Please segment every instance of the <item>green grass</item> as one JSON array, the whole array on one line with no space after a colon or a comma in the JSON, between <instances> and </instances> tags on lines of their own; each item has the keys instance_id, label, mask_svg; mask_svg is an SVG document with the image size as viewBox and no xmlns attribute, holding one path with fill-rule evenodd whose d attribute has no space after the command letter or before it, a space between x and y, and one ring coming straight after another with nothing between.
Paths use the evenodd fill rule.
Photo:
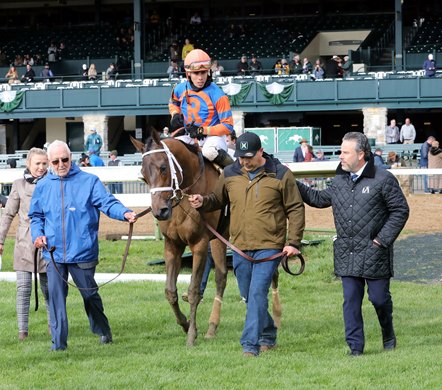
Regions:
<instances>
[{"instance_id":1,"label":"green grass","mask_svg":"<svg viewBox=\"0 0 442 390\"><path fill-rule=\"evenodd\" d=\"M239 343L245 312L245 305L240 302L235 279L230 272L224 301L221 324L216 339L210 341L203 339L215 290L212 272L203 302L198 309L199 337L194 348L185 348L185 335L175 322L175 318L165 298L163 283L113 283L102 289L101 293L114 335L114 344L99 346L98 337L90 333L79 292L71 288L68 298L70 329L68 350L64 352L49 352L50 340L46 332L46 320L44 310L30 313L30 335L25 342L18 342L15 315L15 285L11 283L0 283L0 389L54 388L63 389L116 389L120 388L147 389L355 389L437 389L442 382L442 346L440 332L442 324L441 286L393 282L392 290L398 349L387 353L383 351L379 326L372 305L365 298L364 309L366 340L366 355L356 358L347 357L342 316L342 294L340 282L332 275L331 240L327 240L323 245L303 249L307 259L306 272L297 279L281 273L280 293L283 309L282 325L278 337L279 348L255 358L243 358ZM137 261L140 269L145 269L146 258L158 258L153 245L145 242L135 244L128 263ZM114 262L117 269L121 256L113 260L113 253L122 253L122 243L104 243L101 248L103 262ZM185 290L186 285L179 285L180 291ZM183 303L184 311L188 312L187 304Z\"/></svg>"}]
</instances>

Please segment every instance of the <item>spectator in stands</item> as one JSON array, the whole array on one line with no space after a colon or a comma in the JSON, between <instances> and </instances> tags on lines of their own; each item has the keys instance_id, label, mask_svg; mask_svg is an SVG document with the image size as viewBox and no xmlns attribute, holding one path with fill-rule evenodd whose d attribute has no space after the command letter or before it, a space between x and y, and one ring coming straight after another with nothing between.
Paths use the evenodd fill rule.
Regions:
<instances>
[{"instance_id":1,"label":"spectator in stands","mask_svg":"<svg viewBox=\"0 0 442 390\"><path fill-rule=\"evenodd\" d=\"M423 65L423 69L425 70L425 76L428 77L435 77L436 73L436 68L437 68L435 60L433 58L433 54L429 54L427 60L426 59Z\"/></svg>"},{"instance_id":2,"label":"spectator in stands","mask_svg":"<svg viewBox=\"0 0 442 390\"><path fill-rule=\"evenodd\" d=\"M290 65L291 73L297 75L302 74L303 72L303 65L301 62L299 54L295 54L293 57L293 58Z\"/></svg>"},{"instance_id":3,"label":"spectator in stands","mask_svg":"<svg viewBox=\"0 0 442 390\"><path fill-rule=\"evenodd\" d=\"M313 80L319 80L324 78L324 70L321 63L320 59L315 60L315 64L312 75L311 76Z\"/></svg>"},{"instance_id":4,"label":"spectator in stands","mask_svg":"<svg viewBox=\"0 0 442 390\"><path fill-rule=\"evenodd\" d=\"M175 40L174 40L169 47L169 56L171 61L175 60L178 64L178 62L180 59L178 42Z\"/></svg>"},{"instance_id":5,"label":"spectator in stands","mask_svg":"<svg viewBox=\"0 0 442 390\"><path fill-rule=\"evenodd\" d=\"M40 74L40 77L43 78L43 81L48 82L52 81L54 75L51 69L50 70L50 65L47 63L46 63Z\"/></svg>"},{"instance_id":6,"label":"spectator in stands","mask_svg":"<svg viewBox=\"0 0 442 390\"><path fill-rule=\"evenodd\" d=\"M160 135L160 139L164 139L169 138L171 137L169 128L166 126L165 128L164 126L162 133Z\"/></svg>"},{"instance_id":7,"label":"spectator in stands","mask_svg":"<svg viewBox=\"0 0 442 390\"><path fill-rule=\"evenodd\" d=\"M233 121L232 112L228 98L224 93L212 80L211 73L211 58L202 50L196 49L189 53L185 60L184 65L186 73L187 81L176 85L169 101L169 111L171 115L171 131L183 128L186 133L181 138L184 142L194 143L196 138L201 146L203 156L217 164L224 167L233 162L227 152L226 135L233 132Z\"/></svg>"},{"instance_id":8,"label":"spectator in stands","mask_svg":"<svg viewBox=\"0 0 442 390\"><path fill-rule=\"evenodd\" d=\"M328 160L327 156L326 158L324 152L322 149L318 149L316 152L316 158L315 156L314 161L323 161Z\"/></svg>"},{"instance_id":9,"label":"spectator in stands","mask_svg":"<svg viewBox=\"0 0 442 390\"><path fill-rule=\"evenodd\" d=\"M329 78L337 78L339 75L339 71L341 59L336 55L334 55L329 59L326 64L326 77Z\"/></svg>"},{"instance_id":10,"label":"spectator in stands","mask_svg":"<svg viewBox=\"0 0 442 390\"><path fill-rule=\"evenodd\" d=\"M118 159L118 154L117 150L112 150L109 155L110 161L108 161L108 166L123 166L123 162L122 161ZM113 194L122 194L123 192L123 183L121 182L112 182L108 184L108 186L109 192Z\"/></svg>"},{"instance_id":11,"label":"spectator in stands","mask_svg":"<svg viewBox=\"0 0 442 390\"><path fill-rule=\"evenodd\" d=\"M88 79L88 69L87 64L83 64L82 67L81 74L82 72L82 79L83 81L87 81Z\"/></svg>"},{"instance_id":12,"label":"spectator in stands","mask_svg":"<svg viewBox=\"0 0 442 390\"><path fill-rule=\"evenodd\" d=\"M432 142L436 140L434 136L429 136L426 141L422 145L420 149L420 160L419 165L421 169L427 169L429 164L428 165L428 161L429 151L432 145ZM424 192L427 193L429 192L428 185L428 181L427 183L428 177L425 175L423 175L424 187Z\"/></svg>"},{"instance_id":13,"label":"spectator in stands","mask_svg":"<svg viewBox=\"0 0 442 390\"><path fill-rule=\"evenodd\" d=\"M193 25L200 25L202 22L201 18L198 13L199 12L195 12L190 19L190 24Z\"/></svg>"},{"instance_id":14,"label":"spectator in stands","mask_svg":"<svg viewBox=\"0 0 442 390\"><path fill-rule=\"evenodd\" d=\"M98 134L95 128L92 128L86 140L85 146L85 150L90 151L88 150L93 150L96 155L99 156L103 143L101 136Z\"/></svg>"},{"instance_id":15,"label":"spectator in stands","mask_svg":"<svg viewBox=\"0 0 442 390\"><path fill-rule=\"evenodd\" d=\"M34 60L29 54L25 54L23 58L23 65L27 66L26 65L28 64L32 66L34 66Z\"/></svg>"},{"instance_id":16,"label":"spectator in stands","mask_svg":"<svg viewBox=\"0 0 442 390\"><path fill-rule=\"evenodd\" d=\"M313 69L313 67L310 61L309 61L307 57L306 56L303 60L302 73L308 75L310 75Z\"/></svg>"},{"instance_id":17,"label":"spectator in stands","mask_svg":"<svg viewBox=\"0 0 442 390\"><path fill-rule=\"evenodd\" d=\"M26 73L22 76L21 80L23 83L32 82L33 82L35 77L36 77L35 73L30 64L27 64L26 67Z\"/></svg>"},{"instance_id":18,"label":"spectator in stands","mask_svg":"<svg viewBox=\"0 0 442 390\"><path fill-rule=\"evenodd\" d=\"M387 155L387 159L386 164L391 168L395 168L399 167L404 166L406 165L404 159L399 157L396 152L392 151L389 151Z\"/></svg>"},{"instance_id":19,"label":"spectator in stands","mask_svg":"<svg viewBox=\"0 0 442 390\"><path fill-rule=\"evenodd\" d=\"M306 139L302 138L299 142L301 144L295 150L293 158L293 162L304 162L305 160L305 158L308 152L308 142Z\"/></svg>"},{"instance_id":20,"label":"spectator in stands","mask_svg":"<svg viewBox=\"0 0 442 390\"><path fill-rule=\"evenodd\" d=\"M91 166L90 162L90 158L89 157L86 153L82 153L80 158L78 162L78 165L81 167L89 167Z\"/></svg>"},{"instance_id":21,"label":"spectator in stands","mask_svg":"<svg viewBox=\"0 0 442 390\"><path fill-rule=\"evenodd\" d=\"M281 74L282 65L281 60L282 59L277 59L273 67L275 75L276 74Z\"/></svg>"},{"instance_id":22,"label":"spectator in stands","mask_svg":"<svg viewBox=\"0 0 442 390\"><path fill-rule=\"evenodd\" d=\"M94 167L100 167L105 166L104 162L96 153L93 147L88 150L89 155L90 165Z\"/></svg>"},{"instance_id":23,"label":"spectator in stands","mask_svg":"<svg viewBox=\"0 0 442 390\"><path fill-rule=\"evenodd\" d=\"M13 64L16 68L17 67L23 66L23 59L21 55L19 54L17 54L14 60Z\"/></svg>"},{"instance_id":24,"label":"spectator in stands","mask_svg":"<svg viewBox=\"0 0 442 390\"><path fill-rule=\"evenodd\" d=\"M251 62L249 63L249 67L250 75L255 76L260 75L263 69L261 62L257 59L256 55L252 54L251 58Z\"/></svg>"},{"instance_id":25,"label":"spectator in stands","mask_svg":"<svg viewBox=\"0 0 442 390\"><path fill-rule=\"evenodd\" d=\"M54 42L51 42L50 46L49 47L47 52L48 54L48 62L56 62L57 54L57 48Z\"/></svg>"},{"instance_id":26,"label":"spectator in stands","mask_svg":"<svg viewBox=\"0 0 442 390\"><path fill-rule=\"evenodd\" d=\"M246 36L246 32L245 27L243 24L239 24L237 29L238 31L239 37L243 38L244 37Z\"/></svg>"},{"instance_id":27,"label":"spectator in stands","mask_svg":"<svg viewBox=\"0 0 442 390\"><path fill-rule=\"evenodd\" d=\"M313 161L315 157L314 154L313 147L309 144L307 144L307 150L305 155L304 162L309 162Z\"/></svg>"},{"instance_id":28,"label":"spectator in stands","mask_svg":"<svg viewBox=\"0 0 442 390\"><path fill-rule=\"evenodd\" d=\"M66 58L67 56L67 50L66 46L64 42L60 42L59 47L57 50L57 60L60 61Z\"/></svg>"},{"instance_id":29,"label":"spectator in stands","mask_svg":"<svg viewBox=\"0 0 442 390\"><path fill-rule=\"evenodd\" d=\"M89 68L88 71L88 80L93 81L95 81L97 78L97 71L94 63L92 63Z\"/></svg>"},{"instance_id":30,"label":"spectator in stands","mask_svg":"<svg viewBox=\"0 0 442 390\"><path fill-rule=\"evenodd\" d=\"M3 50L0 49L0 67L7 66L7 59L6 55Z\"/></svg>"},{"instance_id":31,"label":"spectator in stands","mask_svg":"<svg viewBox=\"0 0 442 390\"><path fill-rule=\"evenodd\" d=\"M114 63L111 63L107 69L105 75L106 80L115 80L117 76L117 72L116 67Z\"/></svg>"},{"instance_id":32,"label":"spectator in stands","mask_svg":"<svg viewBox=\"0 0 442 390\"><path fill-rule=\"evenodd\" d=\"M40 252L34 262L34 255L35 249L33 245L30 233L30 220L28 216L29 208L32 194L38 181L46 175L48 164L48 157L44 150L36 148L32 148L28 154L26 162L26 168L22 177L13 182L11 191L5 209L2 214L0 229L0 256L2 255L7 234L16 215L18 215L19 223L16 232L14 251L14 260L13 267L16 272L16 278L17 282L16 289L16 306L18 326L18 337L21 342L28 337L28 323L32 285L32 273L36 270L39 275L41 290L43 294L47 313L48 328L49 328L49 322L48 285L46 271L46 263L41 257Z\"/></svg>"},{"instance_id":33,"label":"spectator in stands","mask_svg":"<svg viewBox=\"0 0 442 390\"><path fill-rule=\"evenodd\" d=\"M320 208L332 207L337 235L334 245L334 274L341 278L344 299L343 308L345 327L345 336L351 357L364 354L365 341L362 305L366 284L368 287L368 296L375 309L381 329L384 350L393 350L396 346L396 338L393 325L393 304L390 291L390 279L393 275L393 244L402 230L409 216L409 206L396 178L388 170L375 169L370 145L366 136L358 131L345 134L341 147L340 162L335 177L329 187L321 191L317 191L297 182L303 200L310 206Z\"/></svg>"},{"instance_id":34,"label":"spectator in stands","mask_svg":"<svg viewBox=\"0 0 442 390\"><path fill-rule=\"evenodd\" d=\"M5 77L8 81L9 84L15 84L20 82L19 80L19 76L18 71L17 71L15 66L11 66L7 73L6 73Z\"/></svg>"},{"instance_id":35,"label":"spectator in stands","mask_svg":"<svg viewBox=\"0 0 442 390\"><path fill-rule=\"evenodd\" d=\"M224 73L224 68L223 66L219 64L218 60L213 60L211 69L213 78L214 77L217 77L222 76L223 71Z\"/></svg>"},{"instance_id":36,"label":"spectator in stands","mask_svg":"<svg viewBox=\"0 0 442 390\"><path fill-rule=\"evenodd\" d=\"M353 62L350 58L349 56L344 56L344 62L340 64L343 72L343 77L346 78L351 76L353 69Z\"/></svg>"},{"instance_id":37,"label":"spectator in stands","mask_svg":"<svg viewBox=\"0 0 442 390\"><path fill-rule=\"evenodd\" d=\"M189 38L186 38L185 41L185 43L182 49L182 60L184 61L188 53L190 53L193 49L194 51L194 45L191 43Z\"/></svg>"},{"instance_id":38,"label":"spectator in stands","mask_svg":"<svg viewBox=\"0 0 442 390\"><path fill-rule=\"evenodd\" d=\"M383 150L379 148L376 148L374 155L374 165L379 168L386 169L390 168L390 166L385 163L382 156Z\"/></svg>"},{"instance_id":39,"label":"spectator in stands","mask_svg":"<svg viewBox=\"0 0 442 390\"><path fill-rule=\"evenodd\" d=\"M385 136L385 140L387 144L397 144L399 143L400 135L399 129L396 125L396 120L391 118L390 125L386 127Z\"/></svg>"},{"instance_id":40,"label":"spectator in stands","mask_svg":"<svg viewBox=\"0 0 442 390\"><path fill-rule=\"evenodd\" d=\"M431 169L442 169L442 150L439 146L439 142L435 140L432 142L428 157L428 167ZM442 175L431 175L429 181L429 188L431 189L431 193L434 194L438 189L440 194L442 194Z\"/></svg>"},{"instance_id":41,"label":"spectator in stands","mask_svg":"<svg viewBox=\"0 0 442 390\"><path fill-rule=\"evenodd\" d=\"M247 56L243 54L241 57L240 61L237 64L237 75L239 75L244 76L249 74L249 66L247 60Z\"/></svg>"},{"instance_id":42,"label":"spectator in stands","mask_svg":"<svg viewBox=\"0 0 442 390\"><path fill-rule=\"evenodd\" d=\"M13 158L9 158L8 160L7 158L7 164L10 166L8 167L14 169L17 168L17 159Z\"/></svg>"},{"instance_id":43,"label":"spectator in stands","mask_svg":"<svg viewBox=\"0 0 442 390\"><path fill-rule=\"evenodd\" d=\"M179 78L180 74L181 74L181 70L176 60L172 60L171 59L170 64L167 70L167 75L168 73L169 78Z\"/></svg>"},{"instance_id":44,"label":"spectator in stands","mask_svg":"<svg viewBox=\"0 0 442 390\"><path fill-rule=\"evenodd\" d=\"M288 62L284 57L282 60L281 58L281 73L277 73L279 74L284 75L289 75L290 73L290 68Z\"/></svg>"},{"instance_id":45,"label":"spectator in stands","mask_svg":"<svg viewBox=\"0 0 442 390\"><path fill-rule=\"evenodd\" d=\"M409 118L405 118L405 124L402 125L400 132L400 141L404 144L413 144L415 140L416 136L416 131L414 126L411 122Z\"/></svg>"}]
</instances>

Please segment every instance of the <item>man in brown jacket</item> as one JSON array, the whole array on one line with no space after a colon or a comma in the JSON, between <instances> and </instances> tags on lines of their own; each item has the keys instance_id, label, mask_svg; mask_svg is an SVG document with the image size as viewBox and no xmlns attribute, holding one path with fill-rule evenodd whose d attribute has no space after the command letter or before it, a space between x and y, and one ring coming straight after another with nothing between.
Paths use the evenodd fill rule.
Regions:
<instances>
[{"instance_id":1,"label":"man in brown jacket","mask_svg":"<svg viewBox=\"0 0 442 390\"><path fill-rule=\"evenodd\" d=\"M237 139L235 155L238 159L234 163L225 168L213 193L203 197L198 194L190 196L189 201L192 206L207 211L219 209L229 203L231 212L230 231L230 242L255 260L265 259L282 251L291 256L298 254L305 223L304 206L293 175L289 169L263 151L259 137L255 133L248 132L243 134ZM258 263L251 262L234 251L233 264L241 296L245 298L247 303L247 313L242 336L240 341L243 348L244 356L255 356L276 346L277 329L268 311L268 293L272 277L282 258ZM287 230L287 218L289 222Z\"/></svg>"}]
</instances>

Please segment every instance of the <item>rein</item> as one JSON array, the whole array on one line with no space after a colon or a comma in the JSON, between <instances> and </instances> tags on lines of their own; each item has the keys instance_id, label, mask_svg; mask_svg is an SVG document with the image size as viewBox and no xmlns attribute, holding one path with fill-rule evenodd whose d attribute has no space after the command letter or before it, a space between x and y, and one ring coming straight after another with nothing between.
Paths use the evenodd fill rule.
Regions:
<instances>
[{"instance_id":1,"label":"rein","mask_svg":"<svg viewBox=\"0 0 442 390\"><path fill-rule=\"evenodd\" d=\"M61 278L66 284L75 288L79 290L95 290L100 288L113 281L121 275L124 271L132 239L134 222L129 222L129 231L125 249L122 260L120 272L116 276L102 284L96 287L92 287L88 288L87 287L81 288L70 282L63 277L57 265L53 254L57 247L53 246L50 248L44 247L50 253L51 261L56 271ZM34 262L35 284L35 311L39 310L38 309L38 294L37 263L37 257L38 249L36 249L34 256ZM149 213L153 208L149 207L136 215L137 219L142 217Z\"/></svg>"},{"instance_id":2,"label":"rein","mask_svg":"<svg viewBox=\"0 0 442 390\"><path fill-rule=\"evenodd\" d=\"M286 252L280 252L273 255L269 257L262 259L254 259L245 253L227 240L212 227L208 222L204 220L204 222L208 230L213 233L216 237L231 249L249 261L256 264L260 263L274 260L282 256L281 265L285 272L293 276L297 276L301 275L304 271L305 267L305 261L301 253L294 255L299 258L301 264L298 272L292 272L288 264L288 257Z\"/></svg>"}]
</instances>

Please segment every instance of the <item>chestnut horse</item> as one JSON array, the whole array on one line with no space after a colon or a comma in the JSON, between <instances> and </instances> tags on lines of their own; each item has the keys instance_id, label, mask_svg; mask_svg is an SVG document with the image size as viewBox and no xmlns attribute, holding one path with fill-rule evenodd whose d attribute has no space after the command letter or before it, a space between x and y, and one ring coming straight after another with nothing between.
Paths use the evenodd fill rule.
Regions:
<instances>
[{"instance_id":1,"label":"chestnut horse","mask_svg":"<svg viewBox=\"0 0 442 390\"><path fill-rule=\"evenodd\" d=\"M201 153L196 146L186 144L177 139L171 138L160 140L158 133L154 130L145 144L131 137L132 142L137 150L142 153L142 167L141 172L145 182L150 186L152 214L159 220L159 225L165 241L164 254L167 274L166 281L165 295L171 306L176 317L177 322L187 334L187 346L193 346L197 335L196 312L201 298L199 291L208 251L209 240L213 238L203 222L207 221L211 226L217 227L220 212L201 213L191 207L186 196L190 194L207 194L211 192L217 182L219 174L210 162L204 160ZM219 323L222 300L227 281L226 246L217 239L212 239L211 244L211 250L215 265L216 292L209 321L209 328L206 334L206 338L214 337ZM190 305L189 320L180 309L177 288L177 278L181 268L181 257L187 245L193 254L192 276L188 291L188 301Z\"/></svg>"}]
</instances>

